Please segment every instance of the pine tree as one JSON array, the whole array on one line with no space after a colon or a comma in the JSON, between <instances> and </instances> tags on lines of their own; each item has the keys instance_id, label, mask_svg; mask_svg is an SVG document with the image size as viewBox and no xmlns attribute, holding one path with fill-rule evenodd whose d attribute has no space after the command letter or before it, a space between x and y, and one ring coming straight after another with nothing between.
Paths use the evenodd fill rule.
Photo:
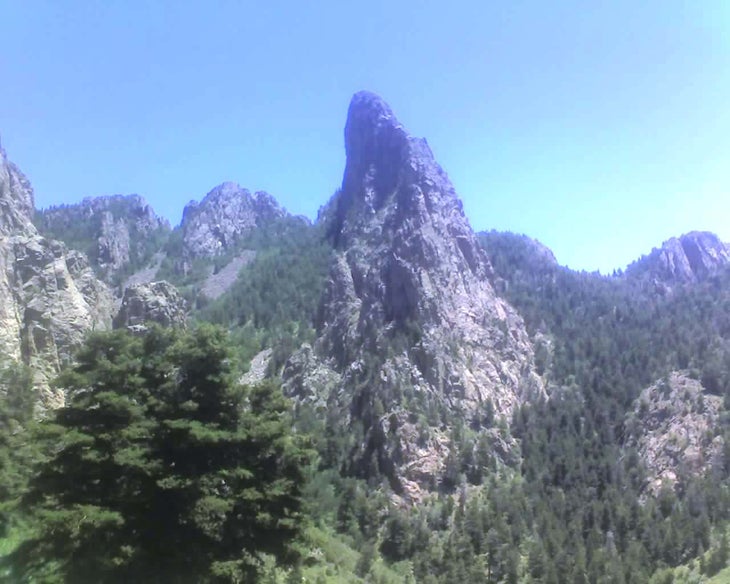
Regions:
<instances>
[{"instance_id":1,"label":"pine tree","mask_svg":"<svg viewBox=\"0 0 730 584\"><path fill-rule=\"evenodd\" d=\"M190 334L153 329L142 339L121 331L93 336L78 358L78 365L59 380L68 393L67 404L42 428L43 437L55 444L50 460L39 467L24 501L35 527L35 534L10 557L18 577L44 582L237 582L254 577L263 552L285 563L296 559L292 545L303 525L299 496L309 455L300 436L292 433L287 402L273 383L245 389L233 383L225 334L219 329L204 325Z\"/></svg>"}]
</instances>

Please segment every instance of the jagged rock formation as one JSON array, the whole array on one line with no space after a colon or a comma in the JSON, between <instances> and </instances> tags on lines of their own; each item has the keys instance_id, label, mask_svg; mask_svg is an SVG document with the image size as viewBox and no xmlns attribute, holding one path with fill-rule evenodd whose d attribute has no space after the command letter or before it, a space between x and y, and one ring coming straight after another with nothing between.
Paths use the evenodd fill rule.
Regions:
<instances>
[{"instance_id":1,"label":"jagged rock formation","mask_svg":"<svg viewBox=\"0 0 730 584\"><path fill-rule=\"evenodd\" d=\"M0 145L0 235L5 236L15 233L32 231L31 224L34 211L34 200L32 188L28 180L15 164L8 160L5 150Z\"/></svg>"},{"instance_id":2,"label":"jagged rock formation","mask_svg":"<svg viewBox=\"0 0 730 584\"><path fill-rule=\"evenodd\" d=\"M106 328L110 325L113 302L109 289L96 278L85 256L77 251L69 250L62 243L42 237L33 225L33 193L29 182L16 166L8 161L5 151L0 148L0 204L2 208L0 219L0 350L5 358L21 360L32 367L45 406L53 407L63 404L63 393L49 388L49 381L64 363L68 362L89 331L95 328Z\"/></svg>"},{"instance_id":3,"label":"jagged rock formation","mask_svg":"<svg viewBox=\"0 0 730 584\"><path fill-rule=\"evenodd\" d=\"M658 291L663 292L670 290L672 286L703 281L725 266L730 265L730 246L724 243L713 233L694 231L676 238L672 238L663 243L661 247L653 249L649 255L643 257L628 267L626 271L626 277L650 279Z\"/></svg>"},{"instance_id":4,"label":"jagged rock formation","mask_svg":"<svg viewBox=\"0 0 730 584\"><path fill-rule=\"evenodd\" d=\"M707 393L698 380L693 379L684 371L676 371L642 391L627 422L628 444L636 448L649 473L648 489L656 494L664 484L674 485L678 479L705 473L714 466L721 464L724 446L718 423L723 401L721 397Z\"/></svg>"},{"instance_id":5,"label":"jagged rock formation","mask_svg":"<svg viewBox=\"0 0 730 584\"><path fill-rule=\"evenodd\" d=\"M294 357L285 374L291 392L304 398L327 399L331 406L342 408L366 427L365 443L360 447L363 459L375 457L397 490L413 492L437 472L447 441L435 420L424 438L424 428L415 429L417 411L433 408L469 415L490 401L498 415L508 416L517 404L544 391L540 380L534 372L533 351L519 314L496 294L489 282L491 267L463 212L462 205L444 171L437 164L425 140L410 137L381 98L364 91L352 97L345 132L347 161L342 187L322 215L337 249L321 311L318 339L312 351ZM309 384L310 379L328 379L325 388L334 386L327 397Z\"/></svg>"},{"instance_id":6,"label":"jagged rock formation","mask_svg":"<svg viewBox=\"0 0 730 584\"><path fill-rule=\"evenodd\" d=\"M232 182L226 182L212 189L201 202L191 202L185 207L181 224L183 251L183 258L187 264L196 257L215 257L233 249L237 243L257 226L261 226L286 214L273 197L265 192L257 192L253 195L247 190Z\"/></svg>"},{"instance_id":7,"label":"jagged rock formation","mask_svg":"<svg viewBox=\"0 0 730 584\"><path fill-rule=\"evenodd\" d=\"M127 273L143 267L157 251L170 227L168 222L157 215L146 201L138 195L116 195L87 198L78 204L53 207L39 212L37 220L40 229L44 234L64 241L71 247L85 252L105 280L109 283L117 273Z\"/></svg>"},{"instance_id":8,"label":"jagged rock formation","mask_svg":"<svg viewBox=\"0 0 730 584\"><path fill-rule=\"evenodd\" d=\"M177 327L184 328L186 324L186 304L184 299L173 285L165 281L159 281L150 283L132 285L126 288L119 311L114 319L114 328L126 328L135 332L144 332L148 323L156 323L164 327Z\"/></svg>"}]
</instances>

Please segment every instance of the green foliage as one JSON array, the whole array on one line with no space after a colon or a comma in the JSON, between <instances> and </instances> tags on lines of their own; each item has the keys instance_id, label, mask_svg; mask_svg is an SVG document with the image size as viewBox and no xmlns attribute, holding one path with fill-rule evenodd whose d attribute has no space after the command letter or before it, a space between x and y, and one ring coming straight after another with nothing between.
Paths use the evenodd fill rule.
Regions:
<instances>
[{"instance_id":1,"label":"green foliage","mask_svg":"<svg viewBox=\"0 0 730 584\"><path fill-rule=\"evenodd\" d=\"M203 325L190 334L152 329L143 339L120 331L92 336L79 355L77 366L60 377L59 384L68 390L67 405L39 428L38 435L52 447L49 460L39 465L22 502L34 531L10 556L10 564L16 577L24 581L109 582L236 582L256 576L265 553L285 564L294 562L298 555L293 544L304 526L300 496L308 454L300 435L292 434L288 403L273 383L241 389L232 381L226 336L218 329Z\"/></svg>"},{"instance_id":2,"label":"green foliage","mask_svg":"<svg viewBox=\"0 0 730 584\"><path fill-rule=\"evenodd\" d=\"M550 387L551 399L521 408L515 414L512 430L521 443L524 497L529 506L534 530L532 537L541 543L541 577L570 582L576 569L584 571L591 582L614 572L616 581L644 582L658 565L675 566L701 553L709 544L710 526L728 520L728 490L720 479L727 474L727 465L713 477L681 476L678 490L665 490L657 499L644 502L646 478L635 454L625 449L630 411L640 390L673 369L695 369L708 391L727 396L730 380L730 270L696 286L678 287L668 296L645 289L646 282L570 271L540 257L529 240L510 234L491 233L480 236L495 269L497 285L521 312L531 333L550 338L550 350L543 344L540 358Z\"/></svg>"},{"instance_id":3,"label":"green foliage","mask_svg":"<svg viewBox=\"0 0 730 584\"><path fill-rule=\"evenodd\" d=\"M13 526L17 494L22 491L27 481L31 462L38 454L36 447L29 439L28 426L31 424L35 405L38 399L38 393L33 384L32 373L27 366L16 363L7 363L0 371L0 538L8 536Z\"/></svg>"},{"instance_id":4,"label":"green foliage","mask_svg":"<svg viewBox=\"0 0 730 584\"><path fill-rule=\"evenodd\" d=\"M93 266L98 269L99 265L99 249L98 244L102 221L102 213L89 214L83 204L53 206L36 212L34 223L44 236L64 242L69 247L85 253ZM118 284L126 277L149 264L154 254L163 248L170 234L169 227L161 227L150 233L140 234L132 218L134 201L130 197L120 196L107 197L105 211L109 212L115 220L125 222L129 231L130 247L130 255L129 264L121 269L115 276L114 285Z\"/></svg>"},{"instance_id":5,"label":"green foliage","mask_svg":"<svg viewBox=\"0 0 730 584\"><path fill-rule=\"evenodd\" d=\"M248 345L238 356L245 362L258 351L266 347L274 347L270 368L275 372L279 370L293 350L314 338L314 324L328 269L331 249L318 228L312 226L299 218L283 218L264 230L255 230L245 244L247 248L258 250L255 259L242 270L237 280L225 294L200 310L196 318L231 327L236 338L244 337L258 341ZM243 336L240 331L245 329Z\"/></svg>"}]
</instances>

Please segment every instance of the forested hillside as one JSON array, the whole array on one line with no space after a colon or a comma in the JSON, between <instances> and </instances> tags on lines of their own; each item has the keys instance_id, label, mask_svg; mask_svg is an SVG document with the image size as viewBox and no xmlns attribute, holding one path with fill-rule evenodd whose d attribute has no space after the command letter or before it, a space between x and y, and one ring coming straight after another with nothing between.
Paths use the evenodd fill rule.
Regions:
<instances>
[{"instance_id":1,"label":"forested hillside","mask_svg":"<svg viewBox=\"0 0 730 584\"><path fill-rule=\"evenodd\" d=\"M410 136L381 98L363 91L352 99L345 134L347 158L344 180L314 223L287 213L270 195L225 182L186 208L180 225L171 230L139 197L112 197L36 212L39 235L30 223L32 192L12 165L0 187L0 204L18 211L4 227L0 250L23 260L3 272L9 340L19 348L0 363L0 578L10 582L119 582L572 583L673 584L705 581L725 568L730 558L730 251L712 234L693 232L667 242L613 276L574 271L560 265L550 250L526 236L497 232L474 233L453 186L424 140ZM77 305L117 328L76 319L71 355L59 358L46 336L54 317L69 313L66 296L79 289ZM117 304L93 305L91 292L107 289L88 267L113 288ZM52 390L61 398L56 408L39 408L38 395ZM50 250L40 275L31 269L35 249ZM50 354L55 358L39 379L36 362ZM32 283L43 280L43 295L34 296ZM49 387L47 371L60 372Z\"/></svg>"}]
</instances>

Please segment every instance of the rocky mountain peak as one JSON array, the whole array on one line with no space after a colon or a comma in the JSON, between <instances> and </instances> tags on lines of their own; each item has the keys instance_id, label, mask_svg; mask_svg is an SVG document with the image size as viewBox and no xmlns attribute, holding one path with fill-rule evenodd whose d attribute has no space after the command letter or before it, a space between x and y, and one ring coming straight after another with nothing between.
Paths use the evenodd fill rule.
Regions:
<instances>
[{"instance_id":1,"label":"rocky mountain peak","mask_svg":"<svg viewBox=\"0 0 730 584\"><path fill-rule=\"evenodd\" d=\"M17 166L8 159L6 152L0 144L0 235L8 235L14 232L21 232L30 234L35 232L32 222L34 211L34 196L31 184Z\"/></svg>"},{"instance_id":2,"label":"rocky mountain peak","mask_svg":"<svg viewBox=\"0 0 730 584\"><path fill-rule=\"evenodd\" d=\"M409 222L426 222L431 214L447 214L453 230L465 235L472 232L464 215L461 201L456 194L446 174L436 161L425 139L411 137L381 97L369 92L358 92L351 100L345 130L346 164L341 193L337 203L335 231L336 242L346 247L348 238L356 231L362 232L372 221L373 216L387 205L398 211L390 217L393 224L388 226L391 230L398 224ZM473 257L472 268L477 268L478 245L468 252Z\"/></svg>"},{"instance_id":3,"label":"rocky mountain peak","mask_svg":"<svg viewBox=\"0 0 730 584\"><path fill-rule=\"evenodd\" d=\"M367 461L375 455L396 489L413 494L422 484L436 481L448 439L439 427L415 428L416 413L404 405L468 417L489 402L498 415L508 416L518 403L544 391L534 371L532 347L520 316L494 292L489 280L490 264L468 222L454 188L424 140L411 137L380 97L363 91L352 98L345 130L347 161L341 190L334 196L324 217L336 247L318 326L319 336L313 347L292 358L288 374L291 393L325 400L367 428L361 455Z\"/></svg>"},{"instance_id":4,"label":"rocky mountain peak","mask_svg":"<svg viewBox=\"0 0 730 584\"><path fill-rule=\"evenodd\" d=\"M648 277L663 289L675 285L702 281L730 263L730 246L724 243L712 232L694 231L678 237L672 238L664 242L660 248L656 248L648 255L643 257L627 268L627 276L634 277Z\"/></svg>"},{"instance_id":5,"label":"rocky mountain peak","mask_svg":"<svg viewBox=\"0 0 730 584\"><path fill-rule=\"evenodd\" d=\"M210 257L222 254L232 248L256 226L286 215L285 211L272 196L265 192L257 192L253 194L248 190L233 182L224 182L213 189L199 202L191 202L185 207L181 224L184 254L187 260L197 257Z\"/></svg>"}]
</instances>

